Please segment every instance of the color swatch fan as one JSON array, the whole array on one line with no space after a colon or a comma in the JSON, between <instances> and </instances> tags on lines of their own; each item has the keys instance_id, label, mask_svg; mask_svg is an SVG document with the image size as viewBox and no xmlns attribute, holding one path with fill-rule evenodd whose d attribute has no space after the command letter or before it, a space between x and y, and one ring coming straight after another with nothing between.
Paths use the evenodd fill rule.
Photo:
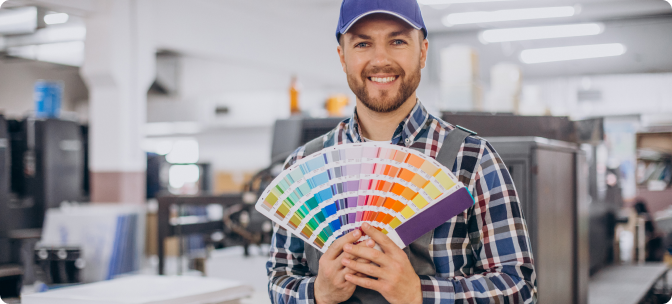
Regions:
<instances>
[{"instance_id":1,"label":"color swatch fan","mask_svg":"<svg viewBox=\"0 0 672 304\"><path fill-rule=\"evenodd\" d=\"M430 157L411 149L390 144L370 143L359 143L342 145L326 148L302 159L275 178L258 200L256 209L293 234L324 252L334 240L367 222L384 233L402 249L420 237L473 205L474 201L470 193L449 170ZM363 236L361 242L369 237Z\"/></svg>"}]
</instances>

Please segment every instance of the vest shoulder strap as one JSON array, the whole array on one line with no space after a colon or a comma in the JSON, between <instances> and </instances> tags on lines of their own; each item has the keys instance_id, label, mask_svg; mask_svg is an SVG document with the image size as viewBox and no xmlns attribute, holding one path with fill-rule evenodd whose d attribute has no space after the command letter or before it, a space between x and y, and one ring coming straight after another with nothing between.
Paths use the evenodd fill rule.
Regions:
<instances>
[{"instance_id":1,"label":"vest shoulder strap","mask_svg":"<svg viewBox=\"0 0 672 304\"><path fill-rule=\"evenodd\" d=\"M323 141L324 136L329 136L327 135L333 131L330 131L330 132L324 135L322 135L310 141L304 145L304 157L312 154L322 150L324 147L324 139Z\"/></svg>"},{"instance_id":2,"label":"vest shoulder strap","mask_svg":"<svg viewBox=\"0 0 672 304\"><path fill-rule=\"evenodd\" d=\"M457 159L457 155L459 151L462 144L468 136L477 134L476 133L468 129L456 125L456 128L455 128L447 134L438 153L435 160L452 171L453 166Z\"/></svg>"}]
</instances>

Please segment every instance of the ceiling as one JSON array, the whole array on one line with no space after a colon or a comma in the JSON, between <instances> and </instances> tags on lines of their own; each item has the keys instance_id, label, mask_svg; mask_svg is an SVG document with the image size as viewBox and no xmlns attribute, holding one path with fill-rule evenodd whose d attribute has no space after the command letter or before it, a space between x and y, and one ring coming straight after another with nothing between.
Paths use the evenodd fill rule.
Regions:
<instances>
[{"instance_id":1,"label":"ceiling","mask_svg":"<svg viewBox=\"0 0 672 304\"><path fill-rule=\"evenodd\" d=\"M672 6L663 0L506 0L500 1L432 6L422 4L421 9L430 34L429 79L438 82L438 53L442 48L455 44L465 44L473 47L479 54L481 77L487 81L491 66L501 61L519 63L526 77L551 77L572 75L625 73L672 72L672 56L668 56L672 46ZM155 1L145 0L155 2L157 18L162 46L186 53L196 53L252 65L308 75L323 84L337 83L343 86L343 78L335 52L333 34L338 17L341 0L226 0ZM581 23L600 22L605 26L604 32L596 36L550 39L504 43L482 44L478 38L479 31L486 29ZM444 26L440 20L449 13L543 7L576 6L579 12L572 17L464 25ZM592 44L621 43L627 46L627 54L617 57L528 65L520 63L518 56L523 49ZM9 0L3 7L37 5L82 16L104 10L104 0ZM231 41L245 42L246 48L227 48ZM173 21L189 19L189 27ZM287 45L282 49L276 45Z\"/></svg>"}]
</instances>

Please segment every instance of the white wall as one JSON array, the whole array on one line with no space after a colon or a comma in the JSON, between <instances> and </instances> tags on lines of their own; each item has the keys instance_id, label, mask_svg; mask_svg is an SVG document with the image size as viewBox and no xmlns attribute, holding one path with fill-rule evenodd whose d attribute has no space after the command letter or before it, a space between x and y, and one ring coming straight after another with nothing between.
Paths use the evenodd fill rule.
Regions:
<instances>
[{"instance_id":1,"label":"white wall","mask_svg":"<svg viewBox=\"0 0 672 304\"><path fill-rule=\"evenodd\" d=\"M534 79L524 80L523 91L532 87L536 88L539 93L539 100L550 109L553 115L570 116L575 119L597 116L612 116L617 115L640 114L651 116L669 116L668 123L672 123L672 73L659 73L655 74L637 74L599 75L579 77L564 77L541 79ZM578 101L577 90L588 84L591 90L597 90L602 92L602 99L598 101ZM523 95L523 100L530 97Z\"/></svg>"}]
</instances>

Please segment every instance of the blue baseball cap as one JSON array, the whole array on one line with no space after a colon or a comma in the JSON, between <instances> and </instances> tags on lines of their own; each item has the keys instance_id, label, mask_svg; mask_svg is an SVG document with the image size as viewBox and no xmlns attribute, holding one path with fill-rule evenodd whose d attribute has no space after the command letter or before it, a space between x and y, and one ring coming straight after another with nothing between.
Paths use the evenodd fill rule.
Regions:
<instances>
[{"instance_id":1,"label":"blue baseball cap","mask_svg":"<svg viewBox=\"0 0 672 304\"><path fill-rule=\"evenodd\" d=\"M341 6L340 15L336 33L336 39L339 40L341 34L345 34L358 20L368 15L376 13L383 13L392 15L406 22L414 28L423 31L425 38L427 37L427 30L425 26L419 6L416 0L344 0Z\"/></svg>"}]
</instances>

